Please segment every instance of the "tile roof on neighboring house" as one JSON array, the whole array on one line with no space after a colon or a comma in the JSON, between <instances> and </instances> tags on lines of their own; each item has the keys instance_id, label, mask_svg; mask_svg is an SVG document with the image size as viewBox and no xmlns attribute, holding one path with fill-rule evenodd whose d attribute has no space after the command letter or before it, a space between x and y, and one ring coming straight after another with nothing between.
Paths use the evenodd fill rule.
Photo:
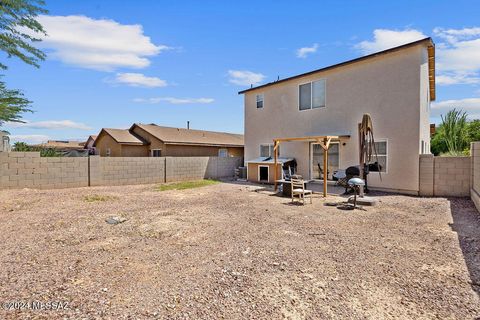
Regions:
<instances>
[{"instance_id":1,"label":"tile roof on neighboring house","mask_svg":"<svg viewBox=\"0 0 480 320\"><path fill-rule=\"evenodd\" d=\"M122 144L129 144L142 145L146 144L145 142L134 135L127 129L121 129L103 128L99 134L98 136L99 136L104 132L113 138L117 143Z\"/></svg>"},{"instance_id":2,"label":"tile roof on neighboring house","mask_svg":"<svg viewBox=\"0 0 480 320\"><path fill-rule=\"evenodd\" d=\"M136 126L151 134L166 144L193 145L199 145L243 147L244 145L244 136L240 134L199 130L179 128L159 126L154 124L135 124L129 129L131 130Z\"/></svg>"},{"instance_id":3,"label":"tile roof on neighboring house","mask_svg":"<svg viewBox=\"0 0 480 320\"><path fill-rule=\"evenodd\" d=\"M293 76L279 80L243 90L238 92L238 94L243 94L255 90L278 84L287 81L329 70L360 62L394 52L412 47L421 44L426 44L428 47L428 64L429 80L431 101L434 101L436 96L435 85L435 46L432 39L429 37L423 39L385 50L354 59L343 62L322 68Z\"/></svg>"},{"instance_id":4,"label":"tile roof on neighboring house","mask_svg":"<svg viewBox=\"0 0 480 320\"><path fill-rule=\"evenodd\" d=\"M49 140L45 143L42 143L35 146L37 146L45 148L62 149L79 149L83 148L84 144L84 142L75 141L63 140Z\"/></svg>"}]
</instances>

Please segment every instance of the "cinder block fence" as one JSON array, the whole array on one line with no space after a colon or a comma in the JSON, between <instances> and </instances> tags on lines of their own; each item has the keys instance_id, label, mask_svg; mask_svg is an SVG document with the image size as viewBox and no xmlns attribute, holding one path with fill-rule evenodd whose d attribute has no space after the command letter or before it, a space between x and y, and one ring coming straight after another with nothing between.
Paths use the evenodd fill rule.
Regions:
<instances>
[{"instance_id":1,"label":"cinder block fence","mask_svg":"<svg viewBox=\"0 0 480 320\"><path fill-rule=\"evenodd\" d=\"M470 196L480 212L480 142L475 142L471 144L471 156L459 157L435 157L432 155L420 155L420 165L419 194L423 196L439 196L466 197Z\"/></svg>"},{"instance_id":2,"label":"cinder block fence","mask_svg":"<svg viewBox=\"0 0 480 320\"><path fill-rule=\"evenodd\" d=\"M158 183L192 180L207 178L225 178L234 176L234 170L243 164L243 157L224 158L214 157L101 157L97 156L85 157L40 157L39 152L0 152L0 189L31 188L37 188L41 189L98 186Z\"/></svg>"},{"instance_id":3,"label":"cinder block fence","mask_svg":"<svg viewBox=\"0 0 480 320\"><path fill-rule=\"evenodd\" d=\"M432 155L420 155L420 179L419 194L425 196L448 196L465 197L470 195L471 177L472 173L471 162L471 157L435 157Z\"/></svg>"}]
</instances>

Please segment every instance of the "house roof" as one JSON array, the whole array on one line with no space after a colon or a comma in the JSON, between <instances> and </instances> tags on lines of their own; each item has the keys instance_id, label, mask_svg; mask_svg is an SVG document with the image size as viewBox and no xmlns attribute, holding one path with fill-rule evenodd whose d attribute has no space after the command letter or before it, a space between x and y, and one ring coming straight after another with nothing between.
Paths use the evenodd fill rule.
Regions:
<instances>
[{"instance_id":1,"label":"house roof","mask_svg":"<svg viewBox=\"0 0 480 320\"><path fill-rule=\"evenodd\" d=\"M169 127L160 126L153 124L135 124L129 129L131 130L136 126L137 126L149 133L166 144L189 145L198 145L221 146L233 146L244 147L244 136L240 134L199 130Z\"/></svg>"},{"instance_id":2,"label":"house roof","mask_svg":"<svg viewBox=\"0 0 480 320\"><path fill-rule=\"evenodd\" d=\"M117 143L122 144L127 144L142 145L146 144L145 142L134 135L127 129L121 129L103 128L99 134L98 136L100 136L103 131L106 135L107 134L113 138Z\"/></svg>"},{"instance_id":3,"label":"house roof","mask_svg":"<svg viewBox=\"0 0 480 320\"><path fill-rule=\"evenodd\" d=\"M259 157L252 160L246 162L248 163L263 164L274 164L274 159L271 157ZM277 158L277 163L281 164L289 162L295 160L294 158L284 158L281 157Z\"/></svg>"},{"instance_id":4,"label":"house roof","mask_svg":"<svg viewBox=\"0 0 480 320\"><path fill-rule=\"evenodd\" d=\"M46 143L42 143L35 146L37 146L45 148L62 149L79 149L83 148L85 142L66 140L48 140Z\"/></svg>"},{"instance_id":5,"label":"house roof","mask_svg":"<svg viewBox=\"0 0 480 320\"><path fill-rule=\"evenodd\" d=\"M251 91L285 82L291 80L311 75L316 73L325 71L341 67L363 61L383 55L387 54L412 47L418 45L423 44L427 44L428 48L428 58L430 93L431 100L434 101L435 99L435 46L431 38L429 37L423 39L385 50L375 53L361 57L336 64L286 78L244 90L238 92L238 94L243 94Z\"/></svg>"}]
</instances>

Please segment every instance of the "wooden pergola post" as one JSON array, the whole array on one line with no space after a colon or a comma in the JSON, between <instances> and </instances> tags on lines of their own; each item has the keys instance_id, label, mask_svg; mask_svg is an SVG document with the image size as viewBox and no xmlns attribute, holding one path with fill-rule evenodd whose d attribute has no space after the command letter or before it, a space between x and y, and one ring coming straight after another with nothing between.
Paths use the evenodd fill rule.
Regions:
<instances>
[{"instance_id":1,"label":"wooden pergola post","mask_svg":"<svg viewBox=\"0 0 480 320\"><path fill-rule=\"evenodd\" d=\"M324 137L323 142L321 145L324 151L323 154L323 178L324 182L323 191L323 196L327 198L327 189L328 169L328 151L330 146L331 138L332 137Z\"/></svg>"},{"instance_id":2,"label":"wooden pergola post","mask_svg":"<svg viewBox=\"0 0 480 320\"><path fill-rule=\"evenodd\" d=\"M325 198L327 195L327 184L328 172L327 168L328 164L328 152L332 139L339 139L340 136L308 136L306 137L279 138L273 139L274 145L274 190L277 191L277 183L278 177L277 173L278 159L278 149L280 142L306 141L312 142L317 141L322 147L324 151L323 159L324 165L324 191L323 193ZM342 137L350 137L350 135L343 135Z\"/></svg>"},{"instance_id":3,"label":"wooden pergola post","mask_svg":"<svg viewBox=\"0 0 480 320\"><path fill-rule=\"evenodd\" d=\"M278 149L279 141L275 140L273 140L274 144L274 191L277 191L277 165L278 153Z\"/></svg>"}]
</instances>

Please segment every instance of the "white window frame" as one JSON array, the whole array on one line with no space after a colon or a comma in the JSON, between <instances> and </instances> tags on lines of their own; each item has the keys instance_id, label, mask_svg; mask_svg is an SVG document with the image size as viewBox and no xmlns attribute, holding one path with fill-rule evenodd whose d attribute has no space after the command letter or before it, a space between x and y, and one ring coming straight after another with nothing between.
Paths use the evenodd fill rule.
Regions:
<instances>
[{"instance_id":1,"label":"white window frame","mask_svg":"<svg viewBox=\"0 0 480 320\"><path fill-rule=\"evenodd\" d=\"M263 109L265 105L265 98L263 93L260 93L255 95L256 109ZM262 106L260 107L258 107L258 102L262 101L260 102L262 102ZM258 97L261 97L261 100L259 101Z\"/></svg>"},{"instance_id":2,"label":"white window frame","mask_svg":"<svg viewBox=\"0 0 480 320\"><path fill-rule=\"evenodd\" d=\"M268 146L269 148L269 155L266 157L274 157L274 151L273 147L274 147L273 143L261 143L259 147L259 156L262 157L261 152L262 146ZM280 152L279 146L277 146L278 154L277 153L278 157L280 154L279 150Z\"/></svg>"},{"instance_id":3,"label":"white window frame","mask_svg":"<svg viewBox=\"0 0 480 320\"><path fill-rule=\"evenodd\" d=\"M386 138L382 138L380 139L376 139L375 142L378 143L382 142L386 142L386 154L380 156L385 156L386 160L385 162L387 166L387 168L382 172L381 170L381 174L386 174L388 173L389 165L390 167L389 160L389 140ZM378 155L378 150L377 153Z\"/></svg>"},{"instance_id":4,"label":"white window frame","mask_svg":"<svg viewBox=\"0 0 480 320\"><path fill-rule=\"evenodd\" d=\"M257 181L260 182L269 182L270 175L269 170L270 166L268 165L259 165L258 168L258 174ZM267 168L267 180L260 180L260 168Z\"/></svg>"},{"instance_id":5,"label":"white window frame","mask_svg":"<svg viewBox=\"0 0 480 320\"><path fill-rule=\"evenodd\" d=\"M218 157L222 157L224 158L228 157L228 149L226 148L222 148L218 149ZM224 152L225 154L223 157L221 154L221 152Z\"/></svg>"},{"instance_id":6,"label":"white window frame","mask_svg":"<svg viewBox=\"0 0 480 320\"><path fill-rule=\"evenodd\" d=\"M155 156L154 155L154 151L160 151L160 156L158 157L162 157L161 153L162 151L162 149L151 149L151 151L150 156L153 157L157 157Z\"/></svg>"},{"instance_id":7,"label":"white window frame","mask_svg":"<svg viewBox=\"0 0 480 320\"><path fill-rule=\"evenodd\" d=\"M322 146L324 144L317 142L311 142L310 145L310 154L309 158L310 174L310 179L313 180L318 180L318 178L314 178L313 175L313 173L314 169L312 165L313 155L313 149L315 144L321 145ZM337 144L338 146L338 155L339 167L340 169L341 157L341 141L335 141L330 143L330 145ZM323 166L323 163L320 164ZM323 179L320 180L323 181ZM331 181L333 180L328 180Z\"/></svg>"},{"instance_id":8,"label":"white window frame","mask_svg":"<svg viewBox=\"0 0 480 320\"><path fill-rule=\"evenodd\" d=\"M111 155L111 149L110 148L106 148L106 154L105 152L106 156L106 157L110 157Z\"/></svg>"},{"instance_id":9,"label":"white window frame","mask_svg":"<svg viewBox=\"0 0 480 320\"><path fill-rule=\"evenodd\" d=\"M311 81L298 84L298 88L297 92L298 96L298 110L300 111L304 111L316 109L321 109L326 108L327 104L327 89L326 91L327 85L327 79L325 78L322 78ZM325 98L325 103L323 107L313 107L313 83L318 81L322 81L322 79L325 83L325 90L324 94ZM300 109L300 100L301 96L300 91L300 87L306 84L310 84L310 108L306 109Z\"/></svg>"}]
</instances>

